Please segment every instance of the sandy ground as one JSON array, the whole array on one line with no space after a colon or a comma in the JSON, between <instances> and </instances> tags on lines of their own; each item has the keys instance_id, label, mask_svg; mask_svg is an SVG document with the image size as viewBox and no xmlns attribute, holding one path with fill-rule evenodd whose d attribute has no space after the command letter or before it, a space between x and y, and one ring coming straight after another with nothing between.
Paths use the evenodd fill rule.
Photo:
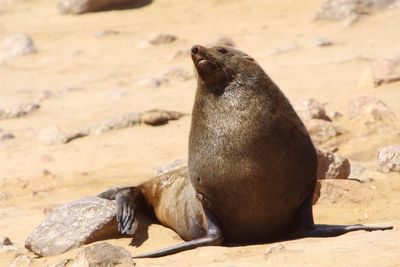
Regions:
<instances>
[{"instance_id":1,"label":"sandy ground","mask_svg":"<svg viewBox=\"0 0 400 267\"><path fill-rule=\"evenodd\" d=\"M157 88L140 87L136 82L143 77L156 77L167 67L180 67L192 71L192 63L189 57L172 58L175 53L194 44L202 44L224 36L232 37L240 49L255 57L293 103L312 97L325 104L328 110L346 113L348 103L354 96L367 95L379 97L400 116L400 82L374 87L369 76L369 61L362 58L384 58L400 54L399 9L386 11L365 17L351 27L343 27L341 23L312 20L322 0L294 1L238 1L216 0L211 1L157 0L143 8L94 13L77 16L59 16L54 2L46 0L14 1L3 3L0 7L0 38L16 32L24 32L32 36L38 49L38 53L17 58L0 67L0 108L14 106L26 102L34 102L45 90L52 91L52 97L42 102L40 110L26 117L0 121L0 127L15 134L15 139L0 142L0 190L8 196L0 200L0 235L8 236L15 244L22 244L27 236L46 216L43 210L88 195L93 195L112 186L138 183L151 177L156 167L174 160L187 158L187 143L190 124L190 115L161 127L137 126L78 139L63 145L45 146L37 140L38 132L49 126L56 125L64 129L72 129L128 112L160 108L190 113L195 91L195 79L184 81L175 79ZM270 244L226 246L201 248L160 259L137 259L137 266L400 266L400 175L375 173L376 148L400 142L400 134L393 132L368 136L361 135L365 129L344 120L341 125L348 130L351 138L340 144L338 153L348 157L353 165L363 165L374 181L362 184L343 181L343 195L333 200L320 201L315 207L315 220L319 223L390 223L396 227L393 231L368 233L358 232L335 238L317 239L313 238ZM148 239L138 248L128 246L130 239L109 240L110 243L125 247L133 254L163 247L181 241L173 231L158 225L151 225ZM173 33L179 38L170 44L138 48L148 33ZM73 258L77 249L56 257L33 259L33 266L44 266L59 259ZM314 43L316 37L325 37L333 40L334 46L317 48ZM15 256L15 252L0 253L0 266L8 266ZM118 30L118 34L97 38L94 33L106 30ZM297 47L284 53L274 53L278 48Z\"/></svg>"}]
</instances>

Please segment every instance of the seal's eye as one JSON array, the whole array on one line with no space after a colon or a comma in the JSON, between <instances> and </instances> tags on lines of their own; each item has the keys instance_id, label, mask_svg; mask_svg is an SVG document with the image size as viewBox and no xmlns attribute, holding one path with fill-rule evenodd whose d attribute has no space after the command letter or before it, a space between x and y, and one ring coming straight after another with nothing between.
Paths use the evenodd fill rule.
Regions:
<instances>
[{"instance_id":1,"label":"seal's eye","mask_svg":"<svg viewBox=\"0 0 400 267\"><path fill-rule=\"evenodd\" d=\"M222 54L228 53L227 52L227 50L226 49L222 47L219 47L215 49Z\"/></svg>"}]
</instances>

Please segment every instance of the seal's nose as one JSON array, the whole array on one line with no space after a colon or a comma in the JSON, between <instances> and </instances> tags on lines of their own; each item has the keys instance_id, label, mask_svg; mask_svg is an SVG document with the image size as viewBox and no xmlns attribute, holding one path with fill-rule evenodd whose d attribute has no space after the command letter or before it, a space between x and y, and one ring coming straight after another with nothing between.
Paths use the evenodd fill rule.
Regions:
<instances>
[{"instance_id":1,"label":"seal's nose","mask_svg":"<svg viewBox=\"0 0 400 267\"><path fill-rule=\"evenodd\" d=\"M192 54L197 54L198 52L198 45L193 45L191 49Z\"/></svg>"}]
</instances>

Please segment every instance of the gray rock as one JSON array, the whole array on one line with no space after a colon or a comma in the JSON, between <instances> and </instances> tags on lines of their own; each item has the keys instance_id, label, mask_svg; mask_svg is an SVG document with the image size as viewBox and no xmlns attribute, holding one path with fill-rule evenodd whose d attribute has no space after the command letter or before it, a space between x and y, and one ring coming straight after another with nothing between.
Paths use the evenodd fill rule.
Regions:
<instances>
[{"instance_id":1,"label":"gray rock","mask_svg":"<svg viewBox=\"0 0 400 267\"><path fill-rule=\"evenodd\" d=\"M183 116L185 115L185 114L175 111L169 111L157 109L153 109L144 112L141 114L140 121L148 125L154 126L158 126L166 124L170 120L177 120Z\"/></svg>"},{"instance_id":2,"label":"gray rock","mask_svg":"<svg viewBox=\"0 0 400 267\"><path fill-rule=\"evenodd\" d=\"M0 63L16 57L36 52L37 50L33 41L31 37L24 33L16 33L8 36L0 42Z\"/></svg>"},{"instance_id":3,"label":"gray rock","mask_svg":"<svg viewBox=\"0 0 400 267\"><path fill-rule=\"evenodd\" d=\"M350 171L350 175L348 176L353 177L357 177L363 173L366 169L366 168L360 165L352 165Z\"/></svg>"},{"instance_id":4,"label":"gray rock","mask_svg":"<svg viewBox=\"0 0 400 267\"><path fill-rule=\"evenodd\" d=\"M339 127L337 126L333 123L325 120L317 119L311 119L304 122L310 135L315 144L321 144L326 142L333 138L342 134L343 134L343 130Z\"/></svg>"},{"instance_id":5,"label":"gray rock","mask_svg":"<svg viewBox=\"0 0 400 267\"><path fill-rule=\"evenodd\" d=\"M38 135L38 139L42 144L47 145L55 145L64 144L68 142L69 141L67 133L57 126L53 125L48 127L41 130Z\"/></svg>"},{"instance_id":6,"label":"gray rock","mask_svg":"<svg viewBox=\"0 0 400 267\"><path fill-rule=\"evenodd\" d=\"M396 145L392 145L379 149L377 159L377 170L384 173L395 172L400 172L400 144L394 144Z\"/></svg>"},{"instance_id":7,"label":"gray rock","mask_svg":"<svg viewBox=\"0 0 400 267\"><path fill-rule=\"evenodd\" d=\"M4 133L0 133L0 140L4 141L5 140L14 139L15 137L12 133L8 132L2 132Z\"/></svg>"},{"instance_id":8,"label":"gray rock","mask_svg":"<svg viewBox=\"0 0 400 267\"><path fill-rule=\"evenodd\" d=\"M158 45L171 43L177 40L177 36L167 33L152 33L145 37L145 39L139 43L139 47L142 48L144 48L150 45Z\"/></svg>"},{"instance_id":9,"label":"gray rock","mask_svg":"<svg viewBox=\"0 0 400 267\"><path fill-rule=\"evenodd\" d=\"M0 236L0 247L2 246L6 246L13 245L13 244L9 238L5 236Z\"/></svg>"},{"instance_id":10,"label":"gray rock","mask_svg":"<svg viewBox=\"0 0 400 267\"><path fill-rule=\"evenodd\" d=\"M138 79L136 83L141 87L156 88L160 86L161 86L164 81L162 79L156 78L146 77L148 78L142 78Z\"/></svg>"},{"instance_id":11,"label":"gray rock","mask_svg":"<svg viewBox=\"0 0 400 267\"><path fill-rule=\"evenodd\" d=\"M105 31L100 31L95 33L95 37L99 38L113 35L118 35L120 32L116 30L103 30Z\"/></svg>"},{"instance_id":12,"label":"gray rock","mask_svg":"<svg viewBox=\"0 0 400 267\"><path fill-rule=\"evenodd\" d=\"M42 92L38 97L37 102L39 102L40 103L53 97L54 94L50 91L48 90L46 90Z\"/></svg>"},{"instance_id":13,"label":"gray rock","mask_svg":"<svg viewBox=\"0 0 400 267\"><path fill-rule=\"evenodd\" d=\"M328 121L332 121L331 120L326 114L325 110L324 105L318 102L315 99L311 98L302 101L297 105L295 107L296 111L302 119L303 121L311 119L319 119Z\"/></svg>"},{"instance_id":14,"label":"gray rock","mask_svg":"<svg viewBox=\"0 0 400 267\"><path fill-rule=\"evenodd\" d=\"M61 206L49 215L46 220L41 223L28 237L25 242L25 248L40 256L48 256L57 255L82 245L112 237L117 235L117 223L115 217L117 211L115 202L95 197L87 197Z\"/></svg>"},{"instance_id":15,"label":"gray rock","mask_svg":"<svg viewBox=\"0 0 400 267\"><path fill-rule=\"evenodd\" d=\"M365 96L361 96L353 99L351 101L348 108L348 114L352 117L363 118L369 121L373 122L384 121L391 122L396 120L396 116L393 110L388 107L384 102L379 99L374 97Z\"/></svg>"},{"instance_id":16,"label":"gray rock","mask_svg":"<svg viewBox=\"0 0 400 267\"><path fill-rule=\"evenodd\" d=\"M315 18L317 19L338 20L349 19L355 21L357 17L364 14L368 14L391 6L400 0L325 0L320 9L316 14Z\"/></svg>"},{"instance_id":17,"label":"gray rock","mask_svg":"<svg viewBox=\"0 0 400 267\"><path fill-rule=\"evenodd\" d=\"M118 265L127 266L135 266L135 264L130 253L122 247L113 246L105 242L94 244L83 249L78 253L74 260L72 267L109 267Z\"/></svg>"},{"instance_id":18,"label":"gray rock","mask_svg":"<svg viewBox=\"0 0 400 267\"><path fill-rule=\"evenodd\" d=\"M332 179L348 179L350 172L350 163L348 159L344 157L325 151L319 150L317 149L318 162L317 175L317 180Z\"/></svg>"},{"instance_id":19,"label":"gray rock","mask_svg":"<svg viewBox=\"0 0 400 267\"><path fill-rule=\"evenodd\" d=\"M371 65L371 69L373 77L374 83L377 87L378 86L384 83L389 83L393 82L400 81L400 57L396 57L398 58L386 59L377 59L372 61Z\"/></svg>"},{"instance_id":20,"label":"gray rock","mask_svg":"<svg viewBox=\"0 0 400 267\"><path fill-rule=\"evenodd\" d=\"M132 113L128 113L116 116L112 118L96 124L89 126L86 128L78 132L81 132L83 136L88 135L98 135L105 132L113 130L125 128L133 126L139 123L140 119L140 113L136 112L130 112Z\"/></svg>"},{"instance_id":21,"label":"gray rock","mask_svg":"<svg viewBox=\"0 0 400 267\"><path fill-rule=\"evenodd\" d=\"M58 0L57 5L58 9L61 14L81 14L89 12L93 12L102 10L109 9L129 4L134 4L138 2L143 2L145 1L131 0Z\"/></svg>"},{"instance_id":22,"label":"gray rock","mask_svg":"<svg viewBox=\"0 0 400 267\"><path fill-rule=\"evenodd\" d=\"M17 106L11 108L5 109L0 109L0 120L5 119L10 119L22 117L28 115L32 113L40 108L40 105L36 103L24 103Z\"/></svg>"}]
</instances>

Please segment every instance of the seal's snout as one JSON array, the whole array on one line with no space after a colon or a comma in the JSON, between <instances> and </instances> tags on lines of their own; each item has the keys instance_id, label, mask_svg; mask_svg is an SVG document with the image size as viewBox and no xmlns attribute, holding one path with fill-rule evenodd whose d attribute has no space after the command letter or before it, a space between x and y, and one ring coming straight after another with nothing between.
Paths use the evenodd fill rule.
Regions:
<instances>
[{"instance_id":1,"label":"seal's snout","mask_svg":"<svg viewBox=\"0 0 400 267\"><path fill-rule=\"evenodd\" d=\"M196 55L197 54L199 49L198 50L198 45L193 45L191 49L192 54Z\"/></svg>"}]
</instances>

